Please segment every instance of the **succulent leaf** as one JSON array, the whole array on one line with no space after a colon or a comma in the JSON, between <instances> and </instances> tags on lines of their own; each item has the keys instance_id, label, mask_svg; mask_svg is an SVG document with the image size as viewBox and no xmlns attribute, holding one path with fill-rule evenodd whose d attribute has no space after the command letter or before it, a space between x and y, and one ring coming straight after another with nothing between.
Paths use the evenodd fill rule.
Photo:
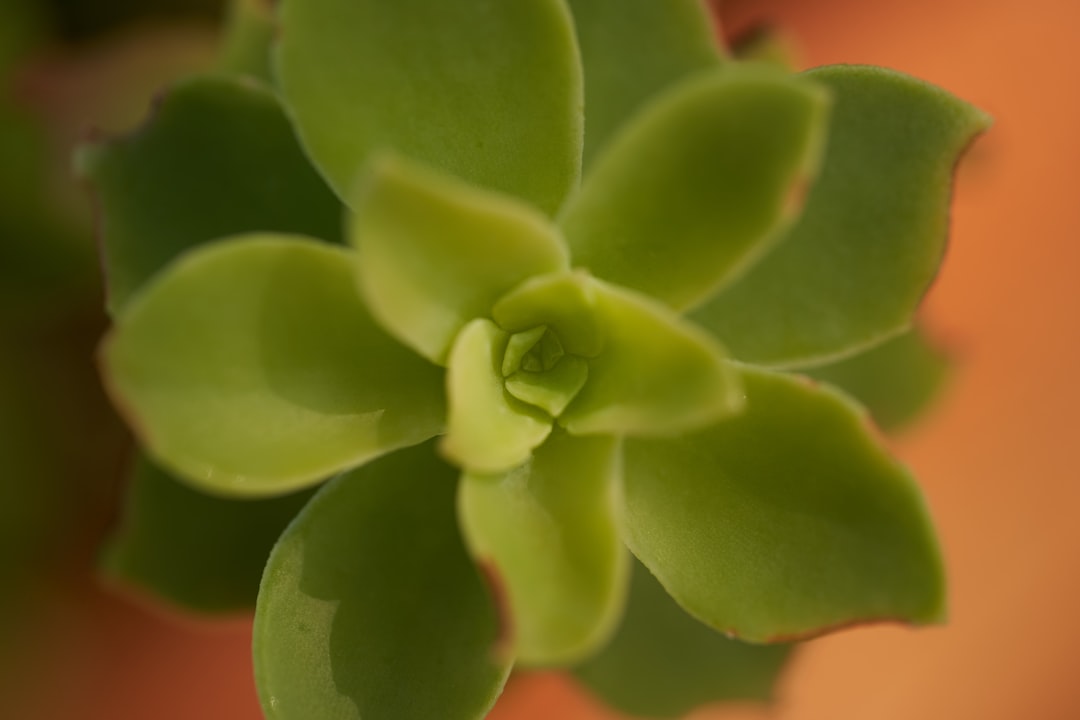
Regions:
<instances>
[{"instance_id":1,"label":"succulent leaf","mask_svg":"<svg viewBox=\"0 0 1080 720\"><path fill-rule=\"evenodd\" d=\"M518 197L553 215L579 178L583 130L583 81L572 21L564 0L473 0L450 2L436 0L283 0L281 10L282 36L278 59L279 81L302 138L316 164L343 197L349 197L356 174L375 151L388 148L484 187Z\"/></svg>"},{"instance_id":2,"label":"succulent leaf","mask_svg":"<svg viewBox=\"0 0 1080 720\"><path fill-rule=\"evenodd\" d=\"M719 64L722 58L709 12L701 0L569 0L580 47L585 81L585 130L584 164L586 169L618 128L658 94L684 77Z\"/></svg>"},{"instance_id":3,"label":"succulent leaf","mask_svg":"<svg viewBox=\"0 0 1080 720\"><path fill-rule=\"evenodd\" d=\"M773 366L802 367L837 359L877 343L908 328L915 309L937 271L945 245L952 176L959 155L990 122L984 113L938 88L899 73L875 67L837 66L813 70L804 75L832 91L834 106L826 154L820 177L809 193L803 215L775 250L692 315L716 333L739 360Z\"/></svg>"},{"instance_id":4,"label":"succulent leaf","mask_svg":"<svg viewBox=\"0 0 1080 720\"><path fill-rule=\"evenodd\" d=\"M588 360L588 380L559 418L559 423L573 434L671 435L704 425L742 409L742 395L737 373L727 364L725 352L706 332L689 323L665 306L644 295L591 279L596 314L603 340L601 353Z\"/></svg>"},{"instance_id":5,"label":"succulent leaf","mask_svg":"<svg viewBox=\"0 0 1080 720\"><path fill-rule=\"evenodd\" d=\"M491 313L501 328L512 333L520 333L542 326L554 331L566 352L583 357L593 357L601 352L603 336L596 308L595 283L586 273L555 273L531 278L498 300Z\"/></svg>"},{"instance_id":6,"label":"succulent leaf","mask_svg":"<svg viewBox=\"0 0 1080 720\"><path fill-rule=\"evenodd\" d=\"M398 720L481 720L494 702L510 670L510 656L501 649L499 612L462 543L455 516L456 470L437 459L430 443L396 452L327 483L285 533L271 555L264 577L254 624L254 657L258 690L266 717L281 720L394 718Z\"/></svg>"},{"instance_id":7,"label":"succulent leaf","mask_svg":"<svg viewBox=\"0 0 1080 720\"><path fill-rule=\"evenodd\" d=\"M916 623L939 622L944 615L944 584L941 560L925 505L909 474L876 441L861 410L842 395L799 378L745 368L746 411L697 433L670 439L627 439L625 446L625 521L627 544L686 610L713 628L756 642L792 639L859 622L894 620Z\"/></svg>"},{"instance_id":8,"label":"succulent leaf","mask_svg":"<svg viewBox=\"0 0 1080 720\"><path fill-rule=\"evenodd\" d=\"M928 338L920 328L916 327L864 352L828 365L819 366L805 371L808 376L835 385L859 400L869 411L879 427L888 432L899 431L916 419L934 399L947 378L950 364L947 355Z\"/></svg>"},{"instance_id":9,"label":"succulent leaf","mask_svg":"<svg viewBox=\"0 0 1080 720\"><path fill-rule=\"evenodd\" d=\"M509 197L481 189L390 155L382 155L373 162L358 189L350 236L358 252L358 268L361 290L372 313L388 332L436 363L444 364L454 339L466 324L477 317L489 317L496 300L529 277L565 269L568 264L567 249L550 221L528 206Z\"/></svg>"},{"instance_id":10,"label":"succulent leaf","mask_svg":"<svg viewBox=\"0 0 1080 720\"><path fill-rule=\"evenodd\" d=\"M607 146L560 217L575 267L582 267L598 277L648 294L681 311L705 300L765 252L798 210L798 195L814 177L824 141L827 97L815 83L765 66L730 64L683 81L648 105Z\"/></svg>"},{"instance_id":11,"label":"succulent leaf","mask_svg":"<svg viewBox=\"0 0 1080 720\"><path fill-rule=\"evenodd\" d=\"M704 705L722 701L771 700L773 685L792 649L787 645L752 645L728 638L694 619L679 607L647 569L635 562L625 615L611 643L596 655L574 669L574 676L614 709L635 717L679 718Z\"/></svg>"},{"instance_id":12,"label":"succulent leaf","mask_svg":"<svg viewBox=\"0 0 1080 720\"><path fill-rule=\"evenodd\" d=\"M588 377L588 362L578 356L567 356L560 359L554 367L536 372L521 370L506 378L505 388L509 393L523 402L539 407L553 417L559 417L585 384Z\"/></svg>"},{"instance_id":13,"label":"succulent leaf","mask_svg":"<svg viewBox=\"0 0 1080 720\"><path fill-rule=\"evenodd\" d=\"M389 337L373 322L356 293L352 253L337 247L295 237L258 235L218 242L185 255L144 288L119 317L103 348L103 365L111 395L153 457L197 487L216 494L251 496L282 494L306 486L393 449L423 441L443 430L443 372Z\"/></svg>"},{"instance_id":14,"label":"succulent leaf","mask_svg":"<svg viewBox=\"0 0 1080 720\"><path fill-rule=\"evenodd\" d=\"M254 610L262 572L270 552L284 529L310 498L311 490L276 498L258 500L218 498L190 488L140 454L129 478L122 523L108 542L102 562L103 571L110 577L175 606L197 613L216 614Z\"/></svg>"},{"instance_id":15,"label":"succulent leaf","mask_svg":"<svg viewBox=\"0 0 1080 720\"><path fill-rule=\"evenodd\" d=\"M253 81L224 77L200 77L183 82L167 93L143 129L127 137L83 147L77 160L82 174L89 179L100 208L109 311L115 316L144 283L184 251L225 236L251 232L276 232L304 235L340 243L342 206L304 156L284 111L272 92Z\"/></svg>"},{"instance_id":16,"label":"succulent leaf","mask_svg":"<svg viewBox=\"0 0 1080 720\"><path fill-rule=\"evenodd\" d=\"M447 377L447 393L449 408L446 433L440 448L448 458L466 469L481 473L503 472L527 462L532 450L543 442L552 429L552 419L539 409L521 402L506 391L501 370L510 337L490 320L477 319L467 325L459 334L450 355Z\"/></svg>"},{"instance_id":17,"label":"succulent leaf","mask_svg":"<svg viewBox=\"0 0 1080 720\"><path fill-rule=\"evenodd\" d=\"M466 542L477 562L494 566L505 587L513 626L514 648L520 662L536 665L563 664L587 655L608 639L621 612L625 595L628 554L616 529L614 493L620 463L619 442L610 436L578 438L557 430L535 452L527 464L496 476L465 473L460 490L459 517Z\"/></svg>"}]
</instances>

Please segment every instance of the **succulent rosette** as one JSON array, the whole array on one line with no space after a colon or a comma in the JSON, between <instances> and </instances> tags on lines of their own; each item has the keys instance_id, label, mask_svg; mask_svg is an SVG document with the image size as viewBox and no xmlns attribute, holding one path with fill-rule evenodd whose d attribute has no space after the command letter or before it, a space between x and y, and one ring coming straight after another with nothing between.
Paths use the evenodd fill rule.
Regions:
<instances>
[{"instance_id":1,"label":"succulent rosette","mask_svg":"<svg viewBox=\"0 0 1080 720\"><path fill-rule=\"evenodd\" d=\"M731 58L717 43L705 8L693 0L467 0L283 0L274 19L243 3L236 18L253 47L232 43L221 73L188 81L167 94L146 126L131 136L85 148L79 161L101 204L112 329L101 350L105 384L146 450L134 473L128 516L105 557L112 573L185 607L215 612L249 608L258 586L254 663L267 716L287 718L481 718L515 666L574 666L588 686L629 712L666 715L721 697L765 696L785 649L729 642L721 633L758 643L796 639L859 621L937 622L945 614L942 563L924 503L909 473L887 454L860 405L837 389L790 372L813 368L835 380L865 352L903 334L942 257L952 170L958 154L988 122L980 112L931 85L876 67L835 66L799 73ZM278 23L273 76L260 55L270 22Z\"/></svg>"}]
</instances>

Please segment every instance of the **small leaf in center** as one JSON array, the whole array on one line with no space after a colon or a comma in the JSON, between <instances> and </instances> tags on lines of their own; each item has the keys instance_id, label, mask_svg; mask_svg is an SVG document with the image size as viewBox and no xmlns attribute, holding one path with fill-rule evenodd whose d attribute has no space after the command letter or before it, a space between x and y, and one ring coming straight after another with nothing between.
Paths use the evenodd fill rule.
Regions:
<instances>
[{"instance_id":1,"label":"small leaf in center","mask_svg":"<svg viewBox=\"0 0 1080 720\"><path fill-rule=\"evenodd\" d=\"M553 417L559 417L585 384L588 374L588 364L584 359L571 355L563 356L553 367L531 372L525 362L520 370L506 379L505 387L508 392L517 399L546 411Z\"/></svg>"},{"instance_id":2,"label":"small leaf in center","mask_svg":"<svg viewBox=\"0 0 1080 720\"><path fill-rule=\"evenodd\" d=\"M547 332L546 326L541 325L526 331L516 333L510 336L503 358L501 370L504 377L510 376L521 368L526 355L530 353Z\"/></svg>"}]
</instances>

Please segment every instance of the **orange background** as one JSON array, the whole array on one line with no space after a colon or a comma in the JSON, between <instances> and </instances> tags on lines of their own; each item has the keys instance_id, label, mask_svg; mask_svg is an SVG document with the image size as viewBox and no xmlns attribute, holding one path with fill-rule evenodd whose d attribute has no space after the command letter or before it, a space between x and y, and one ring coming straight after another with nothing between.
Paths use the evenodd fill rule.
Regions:
<instances>
[{"instance_id":1,"label":"orange background","mask_svg":"<svg viewBox=\"0 0 1080 720\"><path fill-rule=\"evenodd\" d=\"M925 309L932 329L956 350L960 363L951 385L926 421L897 442L898 451L922 480L942 535L951 577L951 622L944 628L914 631L891 627L855 629L807 644L784 678L774 716L784 720L829 720L1079 718L1080 697L1075 646L1080 639L1080 517L1080 476L1074 443L1080 431L1080 322L1080 55L1080 4L1073 0L745 0L724 6L725 26L734 31L759 18L777 20L795 40L806 66L838 62L872 63L899 69L940 85L991 112L997 124L976 146L959 173L950 254ZM158 720L243 720L260 718L250 677L249 627L242 621L211 627L179 627L99 590L85 573L65 581L48 596L32 624L33 646L6 677L38 678L6 689L3 716L21 720L154 718ZM538 675L512 685L495 715L498 720L611 719L558 676ZM766 717L761 709L707 710L694 717L726 720Z\"/></svg>"}]
</instances>

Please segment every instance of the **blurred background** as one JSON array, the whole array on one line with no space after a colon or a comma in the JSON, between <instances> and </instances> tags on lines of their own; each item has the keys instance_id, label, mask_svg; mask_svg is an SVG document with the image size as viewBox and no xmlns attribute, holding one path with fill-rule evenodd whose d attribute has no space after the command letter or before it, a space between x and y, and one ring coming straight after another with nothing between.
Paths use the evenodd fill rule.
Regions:
<instances>
[{"instance_id":1,"label":"blurred background","mask_svg":"<svg viewBox=\"0 0 1080 720\"><path fill-rule=\"evenodd\" d=\"M805 644L782 679L775 707L709 707L694 720L830 720L1080 718L1080 692L1073 647L1080 639L1080 521L1080 470L1073 458L1080 429L1080 200L1080 66L1075 39L1080 7L1074 0L728 0L716 7L724 33L735 37L764 22L778 32L804 67L840 62L881 64L932 81L992 113L996 124L959 167L949 256L923 310L929 328L955 355L952 381L923 421L893 441L897 451L921 479L942 536L951 580L951 620L945 627L922 630L878 626L847 631ZM130 441L98 389L92 354L105 325L93 236L93 213L68 170L71 146L92 131L116 134L137 124L158 88L211 62L222 12L219 0L0 0L0 480L0 715L18 720L259 719L250 672L250 624L244 617L205 625L163 616L152 607L103 587L92 570L100 539L114 521ZM615 720L562 675L536 674L514 681L495 712L496 720Z\"/></svg>"}]
</instances>

